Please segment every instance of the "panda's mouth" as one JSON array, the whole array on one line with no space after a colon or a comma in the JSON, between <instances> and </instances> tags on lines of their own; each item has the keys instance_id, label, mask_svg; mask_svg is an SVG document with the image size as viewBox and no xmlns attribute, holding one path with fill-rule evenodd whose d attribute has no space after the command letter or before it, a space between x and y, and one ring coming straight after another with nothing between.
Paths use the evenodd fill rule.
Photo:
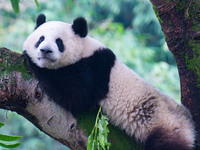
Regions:
<instances>
[{"instance_id":1,"label":"panda's mouth","mask_svg":"<svg viewBox=\"0 0 200 150\"><path fill-rule=\"evenodd\" d=\"M47 61L54 62L57 61L48 57L38 57L38 60L43 61Z\"/></svg>"}]
</instances>

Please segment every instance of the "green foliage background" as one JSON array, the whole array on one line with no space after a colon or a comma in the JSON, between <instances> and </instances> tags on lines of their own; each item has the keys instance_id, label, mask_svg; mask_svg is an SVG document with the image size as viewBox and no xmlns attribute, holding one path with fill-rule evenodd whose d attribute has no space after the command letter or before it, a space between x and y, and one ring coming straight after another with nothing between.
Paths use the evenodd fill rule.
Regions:
<instances>
[{"instance_id":1,"label":"green foliage background","mask_svg":"<svg viewBox=\"0 0 200 150\"><path fill-rule=\"evenodd\" d=\"M56 1L38 0L40 8L39 12L34 0L26 1L22 1L19 6L21 11L18 15L14 13L11 7L10 1L6 0L0 0L0 47L5 47L20 52L22 51L23 42L30 33L34 30L36 17L41 13L44 13L47 17L47 21L54 20L59 20L72 23L75 18L79 16L83 16L87 19L89 26L89 35L97 39L106 45L125 63L131 68L162 91L176 100L180 101L180 95L179 80L175 61L167 47L160 26L151 6L149 0L67 0L58 0ZM6 123L4 130L0 129L0 133L23 136L24 137L20 140L23 144L15 150L33 150L37 149L48 150L61 150L67 148L42 133L27 121L17 114L3 110L0 110L0 122Z\"/></svg>"}]
</instances>

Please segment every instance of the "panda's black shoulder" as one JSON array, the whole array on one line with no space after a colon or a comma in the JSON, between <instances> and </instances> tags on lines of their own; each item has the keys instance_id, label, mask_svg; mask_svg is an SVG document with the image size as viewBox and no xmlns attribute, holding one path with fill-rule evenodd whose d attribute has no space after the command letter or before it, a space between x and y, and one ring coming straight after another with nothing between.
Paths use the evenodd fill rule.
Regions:
<instances>
[{"instance_id":1,"label":"panda's black shoulder","mask_svg":"<svg viewBox=\"0 0 200 150\"><path fill-rule=\"evenodd\" d=\"M55 70L37 67L31 60L30 56L27 57L35 75L35 76L39 81L42 88L53 100L61 106L68 110L70 110L75 113L82 112L86 110L89 110L97 105L100 100L104 99L109 91L110 72L114 64L115 60L115 56L111 50L107 48L101 48L103 49L98 49L90 56L82 59L75 63Z\"/></svg>"}]
</instances>

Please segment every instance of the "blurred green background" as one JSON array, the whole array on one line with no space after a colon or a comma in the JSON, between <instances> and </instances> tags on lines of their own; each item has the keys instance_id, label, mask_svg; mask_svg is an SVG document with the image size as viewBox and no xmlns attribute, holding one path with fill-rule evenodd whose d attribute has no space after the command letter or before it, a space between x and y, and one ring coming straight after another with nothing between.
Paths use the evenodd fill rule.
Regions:
<instances>
[{"instance_id":1,"label":"blurred green background","mask_svg":"<svg viewBox=\"0 0 200 150\"><path fill-rule=\"evenodd\" d=\"M168 49L159 23L153 11L151 3L147 0L65 0L38 0L40 6L40 10L38 10L34 0L22 1L20 2L20 14L15 14L11 7L10 1L6 0L0 0L0 47L4 47L21 53L23 42L30 33L34 30L36 17L41 13L43 13L47 16L47 21L54 20L58 20L72 23L74 18L81 16L85 17L87 19L89 27L89 35L97 39L106 45L126 64L149 82L150 82L166 94L180 102L180 86L176 63L172 55ZM5 127L0 129L0 133L24 136L20 141L23 142L21 146L14 150L34 150L38 149L43 150L59 150L66 149L66 147L46 135L42 133L29 122L15 113L4 110L0 110L0 122L6 123Z\"/></svg>"}]
</instances>

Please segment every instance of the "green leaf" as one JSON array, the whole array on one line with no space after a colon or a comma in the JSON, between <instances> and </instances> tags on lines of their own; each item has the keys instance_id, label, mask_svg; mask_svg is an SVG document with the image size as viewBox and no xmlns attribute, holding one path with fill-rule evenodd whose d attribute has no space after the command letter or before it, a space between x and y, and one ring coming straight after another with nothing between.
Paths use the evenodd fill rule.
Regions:
<instances>
[{"instance_id":1,"label":"green leaf","mask_svg":"<svg viewBox=\"0 0 200 150\"><path fill-rule=\"evenodd\" d=\"M0 146L6 148L15 148L19 146L20 144L21 146L21 143L9 144L7 144L0 142Z\"/></svg>"},{"instance_id":2,"label":"green leaf","mask_svg":"<svg viewBox=\"0 0 200 150\"><path fill-rule=\"evenodd\" d=\"M37 0L35 0L36 6L37 4L37 9L39 10L40 9L39 4Z\"/></svg>"},{"instance_id":3,"label":"green leaf","mask_svg":"<svg viewBox=\"0 0 200 150\"><path fill-rule=\"evenodd\" d=\"M88 138L87 150L91 150L92 149L93 141L93 137L94 133L93 135L94 130L93 128L92 132Z\"/></svg>"},{"instance_id":4,"label":"green leaf","mask_svg":"<svg viewBox=\"0 0 200 150\"><path fill-rule=\"evenodd\" d=\"M0 123L0 128L4 126L5 124L1 122Z\"/></svg>"},{"instance_id":5,"label":"green leaf","mask_svg":"<svg viewBox=\"0 0 200 150\"><path fill-rule=\"evenodd\" d=\"M96 150L97 144L96 140L94 140L92 141L91 150Z\"/></svg>"},{"instance_id":6,"label":"green leaf","mask_svg":"<svg viewBox=\"0 0 200 150\"><path fill-rule=\"evenodd\" d=\"M104 150L105 150L105 138L100 132L99 134L99 141L100 145L103 149Z\"/></svg>"},{"instance_id":7,"label":"green leaf","mask_svg":"<svg viewBox=\"0 0 200 150\"><path fill-rule=\"evenodd\" d=\"M15 141L21 138L21 136L13 136L0 134L0 140L3 141Z\"/></svg>"},{"instance_id":8,"label":"green leaf","mask_svg":"<svg viewBox=\"0 0 200 150\"><path fill-rule=\"evenodd\" d=\"M110 144L107 139L107 138L109 131L108 126L107 128L108 123L108 119L107 116L106 116L102 114L100 119L99 122L98 129L99 127L99 142L103 150L105 150L109 149L110 145Z\"/></svg>"},{"instance_id":9,"label":"green leaf","mask_svg":"<svg viewBox=\"0 0 200 150\"><path fill-rule=\"evenodd\" d=\"M107 139L109 131L108 126L107 128L108 122L109 120L107 116L103 115L101 111L101 106L100 108L97 115L94 127L89 137L88 136L88 141L87 150L109 150L110 146L110 144Z\"/></svg>"},{"instance_id":10,"label":"green leaf","mask_svg":"<svg viewBox=\"0 0 200 150\"><path fill-rule=\"evenodd\" d=\"M12 5L12 7L15 13L19 13L19 4L20 0L10 0L10 1Z\"/></svg>"}]
</instances>

